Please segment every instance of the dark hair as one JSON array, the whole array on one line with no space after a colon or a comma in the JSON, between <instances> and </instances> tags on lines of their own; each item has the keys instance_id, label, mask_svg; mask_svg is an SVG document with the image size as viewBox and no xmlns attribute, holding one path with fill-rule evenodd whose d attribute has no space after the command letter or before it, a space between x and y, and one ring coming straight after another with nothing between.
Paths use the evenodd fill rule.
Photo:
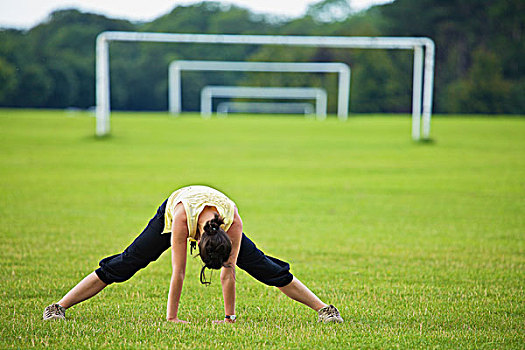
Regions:
<instances>
[{"instance_id":1,"label":"dark hair","mask_svg":"<svg viewBox=\"0 0 525 350\"><path fill-rule=\"evenodd\" d=\"M210 284L211 282L205 280L204 272L205 268L214 269L219 269L222 267L229 267L229 265L225 264L230 255L232 247L231 242L225 231L221 227L224 223L223 219L217 214L215 214L214 218L208 221L204 226L203 232L200 238L199 245L199 255L204 263L204 265L201 270L200 277L201 284Z\"/></svg>"}]
</instances>

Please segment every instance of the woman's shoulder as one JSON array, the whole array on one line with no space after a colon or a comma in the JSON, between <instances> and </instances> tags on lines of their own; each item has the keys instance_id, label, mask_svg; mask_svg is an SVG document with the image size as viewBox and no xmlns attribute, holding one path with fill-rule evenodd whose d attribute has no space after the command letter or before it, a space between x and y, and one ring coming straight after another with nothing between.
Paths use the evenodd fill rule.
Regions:
<instances>
[{"instance_id":1,"label":"woman's shoulder","mask_svg":"<svg viewBox=\"0 0 525 350\"><path fill-rule=\"evenodd\" d=\"M173 219L176 220L186 221L187 220L187 216L186 211L184 207L182 202L178 202L174 207L172 212L173 214Z\"/></svg>"}]
</instances>

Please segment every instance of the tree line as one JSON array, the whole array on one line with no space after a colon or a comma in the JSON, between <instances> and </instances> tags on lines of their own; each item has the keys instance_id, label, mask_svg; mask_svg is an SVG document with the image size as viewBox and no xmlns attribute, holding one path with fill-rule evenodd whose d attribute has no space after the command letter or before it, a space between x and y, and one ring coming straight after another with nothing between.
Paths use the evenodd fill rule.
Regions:
<instances>
[{"instance_id":1,"label":"tree line","mask_svg":"<svg viewBox=\"0 0 525 350\"><path fill-rule=\"evenodd\" d=\"M246 9L217 2L205 2L192 5L175 7L171 12L148 23L136 23L71 9L56 11L45 21L28 30L0 29L0 107L89 108L95 104L95 39L100 32L110 30L156 32L297 35L366 36L424 36L432 38L436 44L435 93L434 111L444 113L525 113L524 41L525 3L520 0L397 0L392 3L374 7L362 12L354 13L346 0L324 0L310 7L304 17L287 19L258 15ZM111 101L113 109L134 110L167 110L167 70L170 62L177 59L263 61L346 62L352 69L351 112L409 112L411 105L413 51L403 50L372 50L236 45L125 43L111 43ZM183 77L183 105L185 110L197 110L199 105L200 91L204 85L291 86L322 86L334 97L337 86L334 74L303 74L184 72ZM328 99L330 112L336 111L336 97Z\"/></svg>"}]
</instances>

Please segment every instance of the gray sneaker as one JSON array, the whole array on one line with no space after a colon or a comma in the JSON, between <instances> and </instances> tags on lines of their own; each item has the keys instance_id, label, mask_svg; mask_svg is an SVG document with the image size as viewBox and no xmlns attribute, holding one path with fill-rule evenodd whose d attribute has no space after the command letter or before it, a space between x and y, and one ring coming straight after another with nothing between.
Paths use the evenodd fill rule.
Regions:
<instances>
[{"instance_id":1,"label":"gray sneaker","mask_svg":"<svg viewBox=\"0 0 525 350\"><path fill-rule=\"evenodd\" d=\"M332 305L328 305L328 306L321 308L318 312L318 322L329 323L329 322L338 323L342 323L343 319L340 315L339 311L336 307Z\"/></svg>"},{"instance_id":2,"label":"gray sneaker","mask_svg":"<svg viewBox=\"0 0 525 350\"><path fill-rule=\"evenodd\" d=\"M66 309L58 304L53 304L45 308L43 315L43 320L64 319L65 319L65 313Z\"/></svg>"}]
</instances>

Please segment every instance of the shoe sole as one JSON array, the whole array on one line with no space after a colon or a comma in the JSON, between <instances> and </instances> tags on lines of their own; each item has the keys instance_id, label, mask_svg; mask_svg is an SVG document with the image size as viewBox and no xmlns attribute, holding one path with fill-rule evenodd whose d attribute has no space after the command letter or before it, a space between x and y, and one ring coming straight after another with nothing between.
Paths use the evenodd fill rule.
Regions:
<instances>
[{"instance_id":1,"label":"shoe sole","mask_svg":"<svg viewBox=\"0 0 525 350\"><path fill-rule=\"evenodd\" d=\"M329 317L331 318L322 319L324 320L319 320L319 322L328 323L343 323L343 319L341 318L333 317Z\"/></svg>"},{"instance_id":2,"label":"shoe sole","mask_svg":"<svg viewBox=\"0 0 525 350\"><path fill-rule=\"evenodd\" d=\"M42 319L44 320L65 320L65 317L63 316L54 315L47 318Z\"/></svg>"}]
</instances>

